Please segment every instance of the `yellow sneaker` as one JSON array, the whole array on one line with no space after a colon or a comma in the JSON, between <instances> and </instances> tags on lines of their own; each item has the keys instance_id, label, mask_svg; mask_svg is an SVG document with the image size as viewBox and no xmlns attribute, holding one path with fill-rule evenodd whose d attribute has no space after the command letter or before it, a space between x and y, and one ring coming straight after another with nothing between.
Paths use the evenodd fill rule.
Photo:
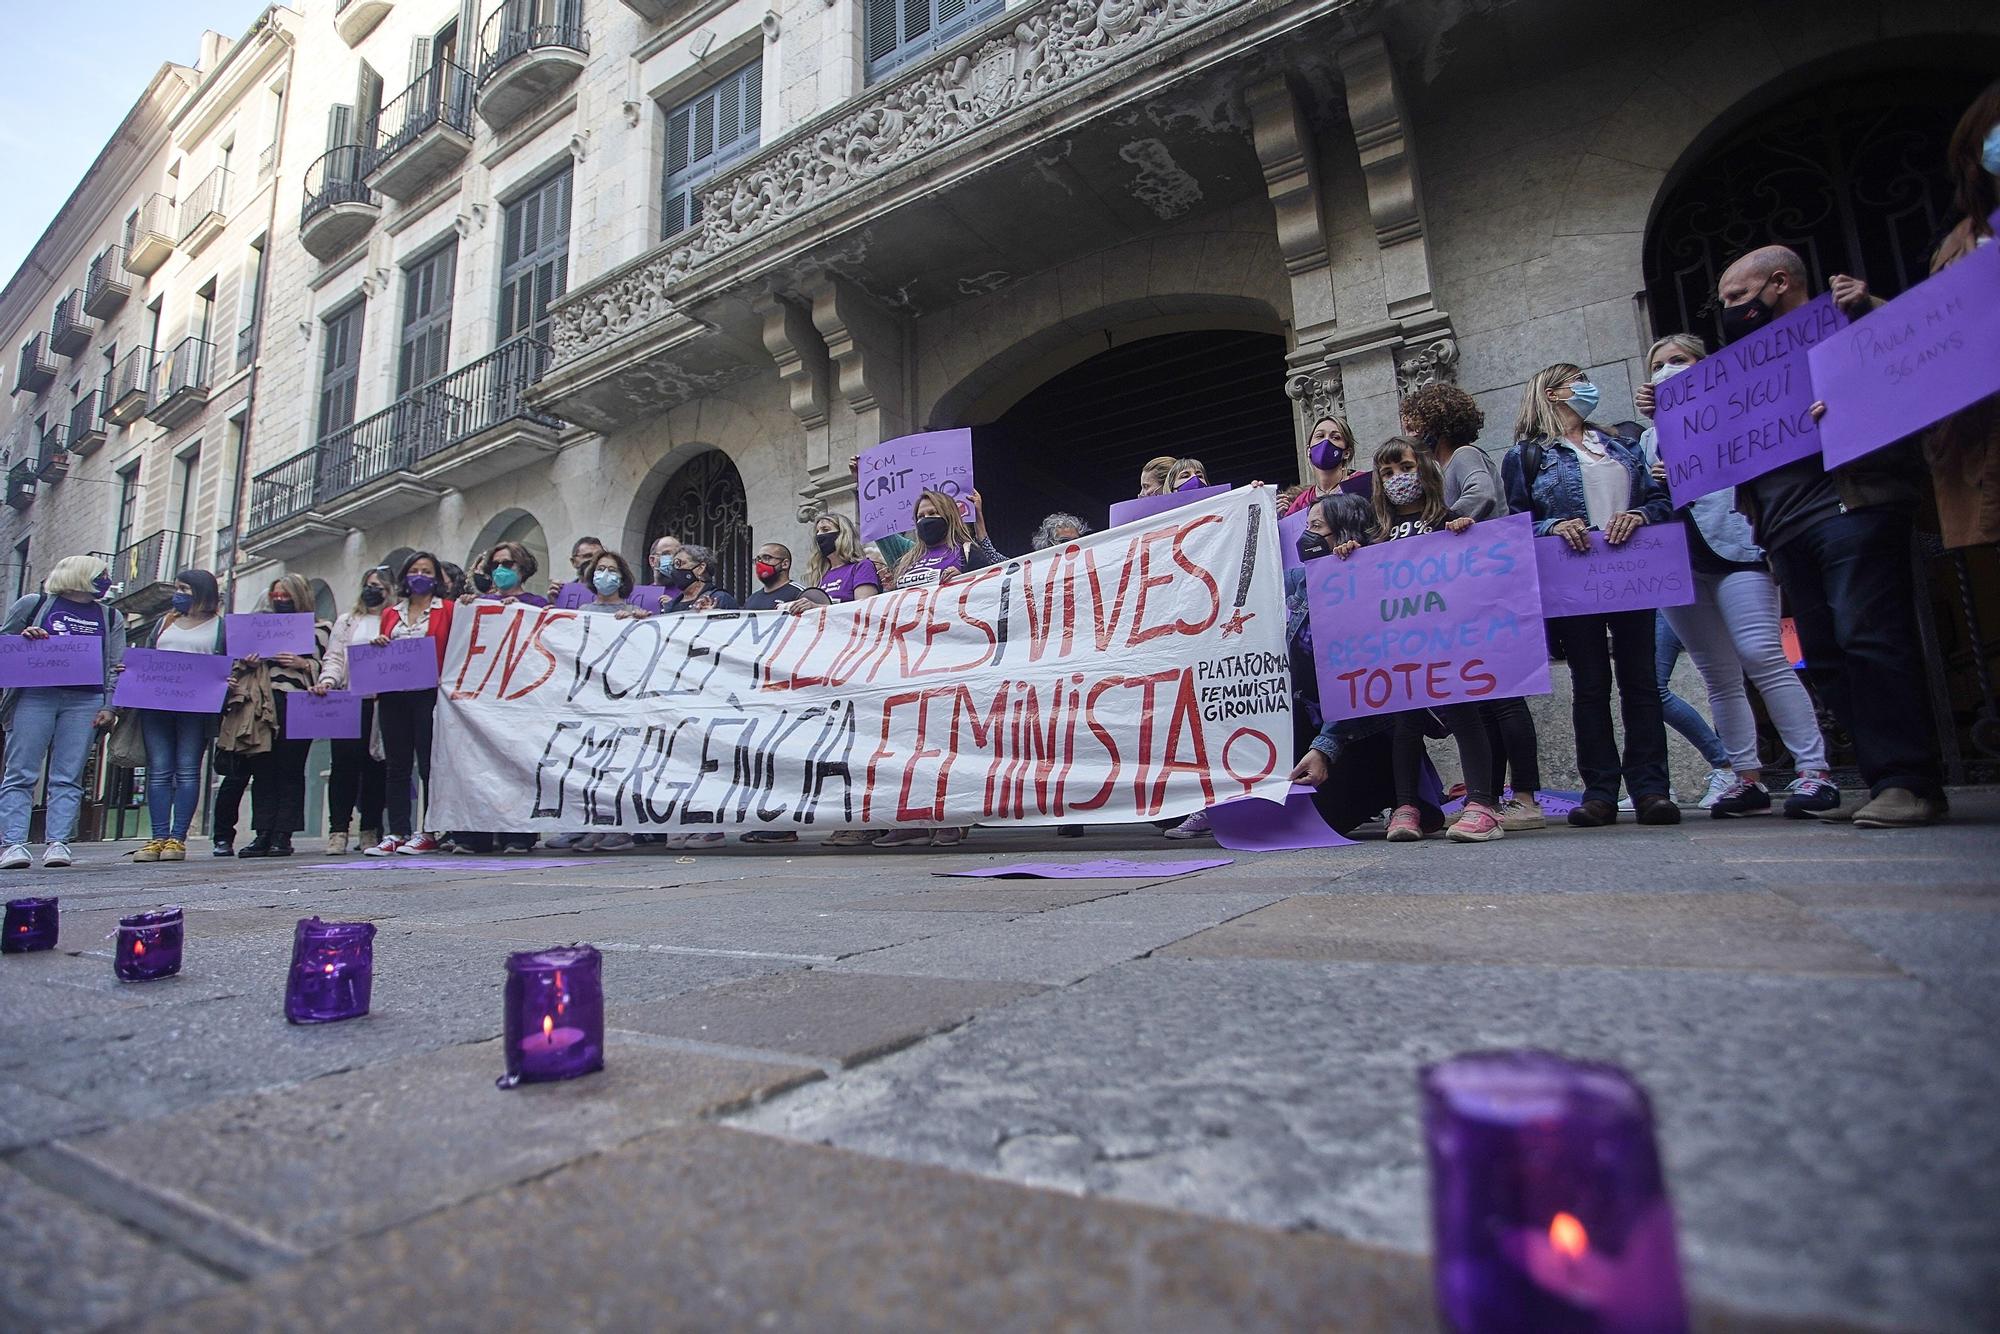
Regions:
<instances>
[{"instance_id":1,"label":"yellow sneaker","mask_svg":"<svg viewBox=\"0 0 2000 1334\"><path fill-rule=\"evenodd\" d=\"M150 841L132 855L133 862L156 862L161 860L171 841L166 839L155 839Z\"/></svg>"},{"instance_id":2,"label":"yellow sneaker","mask_svg":"<svg viewBox=\"0 0 2000 1334\"><path fill-rule=\"evenodd\" d=\"M159 855L159 860L166 861L184 861L186 856L186 850L184 841L177 839L162 840L163 846Z\"/></svg>"}]
</instances>

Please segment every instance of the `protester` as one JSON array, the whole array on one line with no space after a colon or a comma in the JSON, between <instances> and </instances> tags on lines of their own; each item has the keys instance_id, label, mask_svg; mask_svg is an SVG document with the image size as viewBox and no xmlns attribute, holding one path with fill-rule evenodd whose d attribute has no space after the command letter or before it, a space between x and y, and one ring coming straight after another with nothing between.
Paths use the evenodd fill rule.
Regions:
<instances>
[{"instance_id":1,"label":"protester","mask_svg":"<svg viewBox=\"0 0 2000 1334\"><path fill-rule=\"evenodd\" d=\"M147 798L152 838L133 855L134 862L177 861L185 859L185 841L202 793L202 763L220 722L216 715L147 708L138 710L147 763ZM151 647L161 651L212 654L225 652L224 622L219 613L219 587L213 574L199 568L179 572L171 596L171 611L161 620Z\"/></svg>"},{"instance_id":2,"label":"protester","mask_svg":"<svg viewBox=\"0 0 2000 1334\"><path fill-rule=\"evenodd\" d=\"M681 548L681 540L673 534L664 534L654 540L648 550L647 565L647 576L649 581L664 584L666 577L672 566L673 555Z\"/></svg>"},{"instance_id":3,"label":"protester","mask_svg":"<svg viewBox=\"0 0 2000 1334\"><path fill-rule=\"evenodd\" d=\"M436 834L416 829L413 816L414 782L421 779L427 792L430 774L433 720L437 687L384 692L377 699L377 718L385 754L385 803L389 829L380 842L366 850L366 856L423 855L440 849ZM450 630L454 603L440 594L438 557L420 550L407 557L396 581L400 601L383 611L373 644L379 648L395 640L429 637L433 641L441 668Z\"/></svg>"},{"instance_id":4,"label":"protester","mask_svg":"<svg viewBox=\"0 0 2000 1334\"><path fill-rule=\"evenodd\" d=\"M1746 677L1755 684L1783 744L1791 753L1798 774L1787 790L1784 813L1796 819L1831 811L1840 806L1840 794L1828 771L1825 743L1810 699L1782 644L1780 598L1746 518L1735 509L1731 489L1706 494L1680 509L1697 596L1693 604L1662 609L1656 674L1668 720L1709 757L1713 772L1702 803L1718 819L1770 811L1773 799L1763 783L1754 718L1745 687ZM1639 412L1652 416L1656 386L1692 366L1707 353L1705 344L1694 335L1676 334L1657 340L1647 352L1649 381L1635 393ZM1673 664L1683 643L1704 680L1718 735L1669 689ZM1648 427L1640 443L1653 476L1664 484L1667 469L1659 457L1656 429ZM1689 714L1676 720L1676 703Z\"/></svg>"},{"instance_id":5,"label":"protester","mask_svg":"<svg viewBox=\"0 0 2000 1334\"><path fill-rule=\"evenodd\" d=\"M1305 509L1332 494L1350 474L1354 457L1351 428L1343 417L1326 416L1316 420L1308 441L1308 459L1314 475L1313 481L1304 487L1287 503L1280 503L1279 512L1282 518Z\"/></svg>"},{"instance_id":6,"label":"protester","mask_svg":"<svg viewBox=\"0 0 2000 1334\"><path fill-rule=\"evenodd\" d=\"M225 740L241 730L261 737L262 745L240 753L251 781L253 841L236 852L239 858L292 856L292 836L305 828L306 767L313 741L289 736L287 712L291 695L310 691L319 679L333 630L330 622L314 621L315 651L309 655L282 653L264 659L254 655L237 661L220 729ZM271 584L257 611L287 615L314 609L312 589L300 575L286 573ZM268 701L272 709L267 721L262 717L259 701Z\"/></svg>"},{"instance_id":7,"label":"protester","mask_svg":"<svg viewBox=\"0 0 2000 1334\"><path fill-rule=\"evenodd\" d=\"M570 564L575 582L588 583L587 572L594 567L596 558L604 549L604 543L594 535L577 538L570 550ZM548 587L547 597L552 602L560 596L563 579L552 577Z\"/></svg>"},{"instance_id":8,"label":"protester","mask_svg":"<svg viewBox=\"0 0 2000 1334\"><path fill-rule=\"evenodd\" d=\"M1662 608L1655 616L1655 671L1665 723L1696 749L1710 767L1702 795L1695 804L1705 811L1736 784L1738 776L1732 764L1730 750L1698 707L1672 689L1672 675L1685 647ZM1634 810L1629 793L1619 804L1621 810ZM1655 476L1663 479L1663 470L1655 466ZM1694 546L1690 541L1691 568ZM1648 461L1651 465L1653 456L1649 450ZM1755 785L1762 792L1761 781Z\"/></svg>"},{"instance_id":9,"label":"protester","mask_svg":"<svg viewBox=\"0 0 2000 1334\"><path fill-rule=\"evenodd\" d=\"M330 767L327 783L328 819L327 854L345 854L350 849L349 827L358 812L359 848L371 847L379 840L385 799L383 760L372 753L376 743L376 699L368 696L361 701L361 726L358 738L334 738L330 743ZM317 695L348 688L348 651L353 645L371 642L379 631L382 610L388 600L390 586L386 566L368 569L354 604L334 622L318 678L311 690ZM218 836L216 855L229 855Z\"/></svg>"},{"instance_id":10,"label":"protester","mask_svg":"<svg viewBox=\"0 0 2000 1334\"><path fill-rule=\"evenodd\" d=\"M2000 543L2000 395L1990 395L1934 425L1924 436L1924 451L1933 479L1944 546L1953 549ZM1945 168L1954 185L1954 203L1960 218L1935 251L1929 270L1935 274L1994 241L1990 219L2000 207L2000 81L1988 86L1963 115L1948 143Z\"/></svg>"},{"instance_id":11,"label":"protester","mask_svg":"<svg viewBox=\"0 0 2000 1334\"><path fill-rule=\"evenodd\" d=\"M1036 551L1045 550L1077 541L1091 531L1090 526L1077 516L1062 512L1047 515L1032 537L1031 546Z\"/></svg>"},{"instance_id":12,"label":"protester","mask_svg":"<svg viewBox=\"0 0 2000 1334\"><path fill-rule=\"evenodd\" d=\"M1169 474L1169 490L1177 492L1191 490L1209 485L1205 465L1198 459L1189 457L1176 459Z\"/></svg>"},{"instance_id":13,"label":"protester","mask_svg":"<svg viewBox=\"0 0 2000 1334\"><path fill-rule=\"evenodd\" d=\"M440 595L454 601L466 594L474 591L470 581L462 567L446 560L441 566Z\"/></svg>"},{"instance_id":14,"label":"protester","mask_svg":"<svg viewBox=\"0 0 2000 1334\"><path fill-rule=\"evenodd\" d=\"M956 500L941 491L926 489L921 493L913 509L913 529L916 541L894 568L891 578L897 589L927 585L1005 561L987 536L982 500L976 489L968 497L974 512L974 526L967 528Z\"/></svg>"},{"instance_id":15,"label":"protester","mask_svg":"<svg viewBox=\"0 0 2000 1334\"><path fill-rule=\"evenodd\" d=\"M1516 425L1517 440L1504 459L1502 472L1511 509L1532 515L1537 536L1557 535L1578 553L1591 550L1594 530L1612 547L1622 545L1643 523L1667 521L1672 509L1664 488L1649 472L1637 442L1587 427L1600 393L1578 365L1560 362L1537 373L1528 383ZM1669 794L1665 730L1654 672L1654 612L1647 610L1560 617L1547 622L1561 640L1571 671L1578 766L1585 783L1583 800L1568 816L1572 826L1597 827L1616 823L1620 776L1633 794L1639 822L1651 825L1679 823L1681 813ZM1614 670L1625 734L1622 766L1609 708Z\"/></svg>"},{"instance_id":16,"label":"protester","mask_svg":"<svg viewBox=\"0 0 2000 1334\"><path fill-rule=\"evenodd\" d=\"M882 591L883 576L875 563L864 554L854 522L845 515L829 511L814 520L814 549L808 561L808 579L834 603L844 603L871 597ZM795 615L809 610L811 604L801 601L790 607Z\"/></svg>"},{"instance_id":17,"label":"protester","mask_svg":"<svg viewBox=\"0 0 2000 1334\"><path fill-rule=\"evenodd\" d=\"M1158 456L1147 461L1142 467L1140 475L1138 497L1143 498L1165 494L1169 488L1169 479L1177 460L1175 456Z\"/></svg>"},{"instance_id":18,"label":"protester","mask_svg":"<svg viewBox=\"0 0 2000 1334\"><path fill-rule=\"evenodd\" d=\"M549 599L531 591L529 582L538 573L539 561L524 544L510 540L500 542L478 557L473 566L475 589L461 593L459 599L463 604L479 600L539 607L549 606ZM483 580L485 587L476 587Z\"/></svg>"},{"instance_id":19,"label":"protester","mask_svg":"<svg viewBox=\"0 0 2000 1334\"><path fill-rule=\"evenodd\" d=\"M1926 706L1929 696L1919 658L1911 543L1926 474L1910 442L1900 442L1828 471L1818 454L1779 467L1740 485L1736 494L1791 609L1805 658L1837 720L1850 732L1870 800L1857 808L1834 808L1817 813L1873 829L1931 825L1948 814L1937 743ZM1771 245L1747 254L1724 271L1718 286L1724 335L1733 342L1804 306L1810 298L1806 265L1794 251ZM1878 305L1860 279L1836 274L1829 280L1834 301L1856 318Z\"/></svg>"},{"instance_id":20,"label":"protester","mask_svg":"<svg viewBox=\"0 0 2000 1334\"><path fill-rule=\"evenodd\" d=\"M36 784L47 771L43 868L62 868L74 863L69 842L75 835L83 798L82 780L96 730L110 728L118 717L110 702L127 643L124 617L102 601L112 584L102 558L76 554L58 561L47 576L42 593L22 596L9 607L0 633L36 640L62 635L96 636L101 644L102 684L10 687L0 697L0 725L6 732L4 775L0 780L0 870L24 869L32 865L29 842Z\"/></svg>"},{"instance_id":21,"label":"protester","mask_svg":"<svg viewBox=\"0 0 2000 1334\"><path fill-rule=\"evenodd\" d=\"M662 613L679 613L691 611L737 610L740 604L733 593L712 583L716 557L710 548L693 544L681 544L662 575L669 595L661 608Z\"/></svg>"},{"instance_id":22,"label":"protester","mask_svg":"<svg viewBox=\"0 0 2000 1334\"><path fill-rule=\"evenodd\" d=\"M805 593L791 578L793 558L789 548L771 541L760 546L753 560L753 573L760 586L745 598L743 605L745 610L760 611L777 609L780 605L795 602Z\"/></svg>"}]
</instances>

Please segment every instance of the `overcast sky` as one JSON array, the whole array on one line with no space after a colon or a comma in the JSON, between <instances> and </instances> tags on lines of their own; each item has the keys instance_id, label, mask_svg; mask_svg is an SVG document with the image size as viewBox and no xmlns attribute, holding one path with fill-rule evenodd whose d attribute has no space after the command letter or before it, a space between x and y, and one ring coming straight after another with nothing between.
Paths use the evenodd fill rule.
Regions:
<instances>
[{"instance_id":1,"label":"overcast sky","mask_svg":"<svg viewBox=\"0 0 2000 1334\"><path fill-rule=\"evenodd\" d=\"M0 0L8 20L6 41L0 44L0 157L10 168L5 209L0 209L0 287L11 278L163 62L195 63L203 29L211 28L238 38L269 4L263 0Z\"/></svg>"}]
</instances>

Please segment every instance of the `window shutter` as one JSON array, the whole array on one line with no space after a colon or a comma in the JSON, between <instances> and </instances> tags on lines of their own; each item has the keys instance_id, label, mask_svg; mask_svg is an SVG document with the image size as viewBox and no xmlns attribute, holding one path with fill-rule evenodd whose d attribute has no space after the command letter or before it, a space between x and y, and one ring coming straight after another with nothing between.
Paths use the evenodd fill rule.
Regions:
<instances>
[{"instance_id":1,"label":"window shutter","mask_svg":"<svg viewBox=\"0 0 2000 1334\"><path fill-rule=\"evenodd\" d=\"M425 75L432 63L431 56L432 39L428 37L418 37L413 40L408 83L413 85Z\"/></svg>"},{"instance_id":2,"label":"window shutter","mask_svg":"<svg viewBox=\"0 0 2000 1334\"><path fill-rule=\"evenodd\" d=\"M662 201L662 236L671 236L701 221L701 187L726 164L757 148L761 116L761 64L753 60L669 112Z\"/></svg>"},{"instance_id":3,"label":"window shutter","mask_svg":"<svg viewBox=\"0 0 2000 1334\"><path fill-rule=\"evenodd\" d=\"M760 131L761 119L761 60L753 60L743 75L743 88L742 133L754 142Z\"/></svg>"},{"instance_id":4,"label":"window shutter","mask_svg":"<svg viewBox=\"0 0 2000 1334\"><path fill-rule=\"evenodd\" d=\"M329 121L326 147L329 151L352 143L354 108L343 105L335 105L329 108Z\"/></svg>"},{"instance_id":5,"label":"window shutter","mask_svg":"<svg viewBox=\"0 0 2000 1334\"><path fill-rule=\"evenodd\" d=\"M904 20L900 43L905 45L930 32L932 28L932 7L936 0L904 0L903 13Z\"/></svg>"},{"instance_id":6,"label":"window shutter","mask_svg":"<svg viewBox=\"0 0 2000 1334\"><path fill-rule=\"evenodd\" d=\"M898 23L898 0L865 0L864 31L867 64L871 67L893 53L900 43Z\"/></svg>"}]
</instances>

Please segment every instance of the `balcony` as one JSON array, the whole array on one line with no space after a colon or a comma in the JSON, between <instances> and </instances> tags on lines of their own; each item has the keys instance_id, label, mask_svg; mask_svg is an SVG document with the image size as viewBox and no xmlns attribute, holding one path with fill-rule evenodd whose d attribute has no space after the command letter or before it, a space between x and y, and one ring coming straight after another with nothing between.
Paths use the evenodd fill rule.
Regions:
<instances>
[{"instance_id":1,"label":"balcony","mask_svg":"<svg viewBox=\"0 0 2000 1334\"><path fill-rule=\"evenodd\" d=\"M70 465L70 455L66 427L61 423L48 428L41 437L36 454L36 475L39 480L52 480L66 475Z\"/></svg>"},{"instance_id":2,"label":"balcony","mask_svg":"<svg viewBox=\"0 0 2000 1334\"><path fill-rule=\"evenodd\" d=\"M243 549L264 559L288 560L345 537L346 526L332 523L312 511L320 447L315 445L256 475L251 479L248 522L242 538Z\"/></svg>"},{"instance_id":3,"label":"balcony","mask_svg":"<svg viewBox=\"0 0 2000 1334\"><path fill-rule=\"evenodd\" d=\"M156 272L174 252L176 226L174 202L159 193L147 197L126 225L123 242L125 267L131 272L143 276L149 276Z\"/></svg>"},{"instance_id":4,"label":"balcony","mask_svg":"<svg viewBox=\"0 0 2000 1334\"><path fill-rule=\"evenodd\" d=\"M51 348L58 354L72 359L87 349L96 330L84 312L85 295L83 289L74 289L57 303L52 320L50 339Z\"/></svg>"},{"instance_id":5,"label":"balcony","mask_svg":"<svg viewBox=\"0 0 2000 1334\"><path fill-rule=\"evenodd\" d=\"M405 397L386 409L323 438L315 466L314 511L328 522L362 530L433 504L445 488L420 481L410 473L417 451L417 431L423 419L422 409Z\"/></svg>"},{"instance_id":6,"label":"balcony","mask_svg":"<svg viewBox=\"0 0 2000 1334\"><path fill-rule=\"evenodd\" d=\"M179 214L179 247L191 256L197 255L220 234L227 222L225 211L231 173L225 168L218 167L210 172L182 201Z\"/></svg>"},{"instance_id":7,"label":"balcony","mask_svg":"<svg viewBox=\"0 0 2000 1334\"><path fill-rule=\"evenodd\" d=\"M105 442L106 432L100 409L103 398L102 390L90 390L79 397L71 409L68 420L69 449L78 457L86 456Z\"/></svg>"},{"instance_id":8,"label":"balcony","mask_svg":"<svg viewBox=\"0 0 2000 1334\"><path fill-rule=\"evenodd\" d=\"M35 474L35 462L31 457L15 461L8 470L6 503L17 510L24 510L30 506L37 495L37 484Z\"/></svg>"},{"instance_id":9,"label":"balcony","mask_svg":"<svg viewBox=\"0 0 2000 1334\"><path fill-rule=\"evenodd\" d=\"M498 130L531 110L546 104L554 94L577 78L589 56L588 36L583 25L581 0L506 0L484 25L477 79L477 108L481 118Z\"/></svg>"},{"instance_id":10,"label":"balcony","mask_svg":"<svg viewBox=\"0 0 2000 1334\"><path fill-rule=\"evenodd\" d=\"M380 213L380 203L364 181L367 150L357 144L339 146L324 154L307 169L304 179L304 198L300 226L300 242L309 253L323 261L339 255L364 238Z\"/></svg>"},{"instance_id":11,"label":"balcony","mask_svg":"<svg viewBox=\"0 0 2000 1334\"><path fill-rule=\"evenodd\" d=\"M145 414L149 402L152 379L153 351L148 346L128 350L105 379L102 392L104 399L103 417L108 423L127 427Z\"/></svg>"},{"instance_id":12,"label":"balcony","mask_svg":"<svg viewBox=\"0 0 2000 1334\"><path fill-rule=\"evenodd\" d=\"M58 371L48 350L46 335L37 333L21 346L19 369L13 393L25 390L38 395L54 383Z\"/></svg>"},{"instance_id":13,"label":"balcony","mask_svg":"<svg viewBox=\"0 0 2000 1334\"><path fill-rule=\"evenodd\" d=\"M392 0L336 0L334 23L338 34L350 48L354 47L380 24L393 7Z\"/></svg>"},{"instance_id":14,"label":"balcony","mask_svg":"<svg viewBox=\"0 0 2000 1334\"><path fill-rule=\"evenodd\" d=\"M505 474L558 451L561 420L526 406L524 396L550 364L551 348L531 339L521 338L406 395L417 445L414 470L425 480L462 490Z\"/></svg>"},{"instance_id":15,"label":"balcony","mask_svg":"<svg viewBox=\"0 0 2000 1334\"><path fill-rule=\"evenodd\" d=\"M212 344L198 337L188 337L170 349L154 369L151 400L144 416L170 431L193 418L207 404L214 349Z\"/></svg>"},{"instance_id":16,"label":"balcony","mask_svg":"<svg viewBox=\"0 0 2000 1334\"><path fill-rule=\"evenodd\" d=\"M92 260L87 275L83 311L94 318L105 319L116 313L130 296L131 284L127 279L126 250L122 245L108 246Z\"/></svg>"},{"instance_id":17,"label":"balcony","mask_svg":"<svg viewBox=\"0 0 2000 1334\"><path fill-rule=\"evenodd\" d=\"M648 22L663 22L680 7L679 0L623 0L624 4Z\"/></svg>"},{"instance_id":18,"label":"balcony","mask_svg":"<svg viewBox=\"0 0 2000 1334\"><path fill-rule=\"evenodd\" d=\"M128 613L144 615L164 610L170 605L172 586L179 571L195 565L199 557L199 542L195 534L162 529L107 557L108 572L114 586L111 595L111 604Z\"/></svg>"},{"instance_id":19,"label":"balcony","mask_svg":"<svg viewBox=\"0 0 2000 1334\"><path fill-rule=\"evenodd\" d=\"M465 159L472 145L473 88L470 73L449 61L437 63L385 106L372 124L364 127L362 141L372 147L365 170L368 183L382 194L399 202L409 201Z\"/></svg>"}]
</instances>

